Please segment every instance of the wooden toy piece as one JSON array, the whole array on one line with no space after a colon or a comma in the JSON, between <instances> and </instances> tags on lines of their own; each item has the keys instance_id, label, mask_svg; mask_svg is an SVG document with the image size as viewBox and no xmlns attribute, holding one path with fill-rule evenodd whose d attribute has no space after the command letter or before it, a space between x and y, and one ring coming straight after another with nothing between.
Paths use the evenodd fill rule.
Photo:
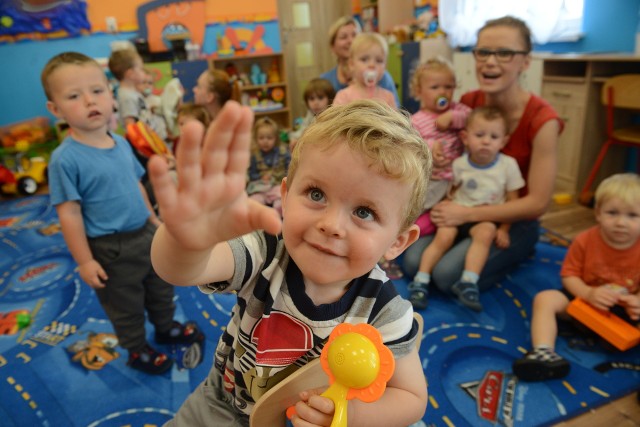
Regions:
<instances>
[{"instance_id":1,"label":"wooden toy piece","mask_svg":"<svg viewBox=\"0 0 640 427\"><path fill-rule=\"evenodd\" d=\"M337 326L330 335L328 341L323 349L320 359L324 371L329 377L330 387L321 395L331 399L335 405L334 417L330 427L347 427L347 401L356 398L369 403L379 399L385 391L386 384L393 374L395 367L395 362L392 352L383 344L381 335L372 325L364 324L353 325L344 323ZM287 411L288 418L292 417L295 412L295 407L290 407Z\"/></svg>"},{"instance_id":2,"label":"wooden toy piece","mask_svg":"<svg viewBox=\"0 0 640 427\"><path fill-rule=\"evenodd\" d=\"M623 351L633 347L640 343L640 330L614 314L607 311L603 311L595 308L581 298L576 298L571 302L567 308L567 312L573 317L595 332L620 350Z\"/></svg>"}]
</instances>

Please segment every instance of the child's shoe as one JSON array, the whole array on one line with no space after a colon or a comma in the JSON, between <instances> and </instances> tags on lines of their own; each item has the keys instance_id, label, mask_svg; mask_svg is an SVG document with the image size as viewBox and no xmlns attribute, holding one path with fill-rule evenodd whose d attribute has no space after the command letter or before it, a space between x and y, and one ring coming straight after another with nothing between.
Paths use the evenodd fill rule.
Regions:
<instances>
[{"instance_id":1,"label":"child's shoe","mask_svg":"<svg viewBox=\"0 0 640 427\"><path fill-rule=\"evenodd\" d=\"M196 341L202 334L196 324L192 322L188 322L184 325L179 322L174 320L171 328L166 332L155 332L155 342L159 344L190 344Z\"/></svg>"},{"instance_id":2,"label":"child's shoe","mask_svg":"<svg viewBox=\"0 0 640 427\"><path fill-rule=\"evenodd\" d=\"M408 284L408 289L410 293L409 297L409 301L411 302L414 309L421 310L426 308L428 304L428 284L416 281L413 281Z\"/></svg>"},{"instance_id":3,"label":"child's shoe","mask_svg":"<svg viewBox=\"0 0 640 427\"><path fill-rule=\"evenodd\" d=\"M524 381L542 381L552 379L556 379L564 377L570 373L570 365L568 361L560 356L552 349L543 347L538 347L530 351L522 358L515 361L512 366L514 374L520 379Z\"/></svg>"},{"instance_id":4,"label":"child's shoe","mask_svg":"<svg viewBox=\"0 0 640 427\"><path fill-rule=\"evenodd\" d=\"M460 303L469 308L475 311L480 312L483 308L480 302L480 295L479 290L477 284L469 282L457 281L452 287L452 292L457 296Z\"/></svg>"},{"instance_id":5,"label":"child's shoe","mask_svg":"<svg viewBox=\"0 0 640 427\"><path fill-rule=\"evenodd\" d=\"M157 351L147 344L140 351L134 352L130 352L127 365L134 369L153 375L162 374L171 368L173 361L164 354Z\"/></svg>"},{"instance_id":6,"label":"child's shoe","mask_svg":"<svg viewBox=\"0 0 640 427\"><path fill-rule=\"evenodd\" d=\"M395 260L385 260L379 263L380 266L386 274L388 278L392 280L399 279L403 277L403 273L400 267Z\"/></svg>"}]
</instances>

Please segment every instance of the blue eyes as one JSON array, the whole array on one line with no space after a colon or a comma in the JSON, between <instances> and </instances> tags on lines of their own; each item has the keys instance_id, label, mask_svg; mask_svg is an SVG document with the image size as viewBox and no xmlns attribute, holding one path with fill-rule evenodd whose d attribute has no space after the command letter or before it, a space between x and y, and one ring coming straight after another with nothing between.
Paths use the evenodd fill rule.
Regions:
<instances>
[{"instance_id":1,"label":"blue eyes","mask_svg":"<svg viewBox=\"0 0 640 427\"><path fill-rule=\"evenodd\" d=\"M364 206L359 206L353 211L353 215L359 219L367 221L372 221L376 219L376 215L371 208ZM308 199L315 203L324 203L326 198L324 194L320 189L316 188L311 188L307 190L307 195Z\"/></svg>"},{"instance_id":2,"label":"blue eyes","mask_svg":"<svg viewBox=\"0 0 640 427\"><path fill-rule=\"evenodd\" d=\"M354 212L355 216L361 219L366 220L373 220L374 218L373 214L369 208L363 207L358 207Z\"/></svg>"},{"instance_id":3,"label":"blue eyes","mask_svg":"<svg viewBox=\"0 0 640 427\"><path fill-rule=\"evenodd\" d=\"M324 196L322 192L320 190L316 189L313 189L309 191L309 197L312 201L319 202L323 200Z\"/></svg>"}]
</instances>

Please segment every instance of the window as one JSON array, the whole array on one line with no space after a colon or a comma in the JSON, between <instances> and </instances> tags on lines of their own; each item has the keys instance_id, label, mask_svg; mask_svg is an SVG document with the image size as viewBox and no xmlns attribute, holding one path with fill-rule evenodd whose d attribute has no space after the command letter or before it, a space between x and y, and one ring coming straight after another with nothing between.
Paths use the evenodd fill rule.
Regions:
<instances>
[{"instance_id":1,"label":"window","mask_svg":"<svg viewBox=\"0 0 640 427\"><path fill-rule=\"evenodd\" d=\"M550 42L569 41L576 41L582 36L581 32L584 0L441 0L439 4L439 22L442 29L447 33L450 44L454 47L462 47L475 45L477 31L488 20L507 15L515 16L525 21L531 29L534 43L543 44Z\"/></svg>"}]
</instances>

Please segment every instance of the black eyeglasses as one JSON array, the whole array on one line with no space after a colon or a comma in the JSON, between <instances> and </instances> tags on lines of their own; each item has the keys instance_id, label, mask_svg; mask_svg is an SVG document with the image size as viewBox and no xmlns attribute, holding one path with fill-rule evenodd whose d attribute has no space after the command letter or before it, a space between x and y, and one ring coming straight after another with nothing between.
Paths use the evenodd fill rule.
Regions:
<instances>
[{"instance_id":1,"label":"black eyeglasses","mask_svg":"<svg viewBox=\"0 0 640 427\"><path fill-rule=\"evenodd\" d=\"M496 59L500 62L505 63L512 61L515 55L519 54L526 55L530 52L526 51L519 51L507 49L500 49L494 50L483 48L473 48L472 52L476 60L482 62L487 61L491 55L495 55Z\"/></svg>"}]
</instances>

